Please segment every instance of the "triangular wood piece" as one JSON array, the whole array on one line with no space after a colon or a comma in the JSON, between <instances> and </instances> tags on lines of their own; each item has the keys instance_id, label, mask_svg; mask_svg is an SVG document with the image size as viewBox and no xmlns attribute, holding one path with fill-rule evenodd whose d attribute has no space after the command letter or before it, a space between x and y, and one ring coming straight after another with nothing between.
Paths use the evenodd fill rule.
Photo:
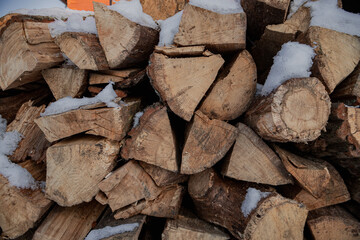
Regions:
<instances>
[{"instance_id":1,"label":"triangular wood piece","mask_svg":"<svg viewBox=\"0 0 360 240\"><path fill-rule=\"evenodd\" d=\"M188 1L186 0L140 0L141 3L143 8L144 13L148 14L149 15L155 20L164 20L172 16L183 9L185 5Z\"/></svg>"},{"instance_id":2,"label":"triangular wood piece","mask_svg":"<svg viewBox=\"0 0 360 240\"><path fill-rule=\"evenodd\" d=\"M175 57L194 56L202 56L205 50L205 46L193 46L183 47L169 46L165 46L159 47L161 46L156 46L154 52L166 55L170 57Z\"/></svg>"}]
</instances>

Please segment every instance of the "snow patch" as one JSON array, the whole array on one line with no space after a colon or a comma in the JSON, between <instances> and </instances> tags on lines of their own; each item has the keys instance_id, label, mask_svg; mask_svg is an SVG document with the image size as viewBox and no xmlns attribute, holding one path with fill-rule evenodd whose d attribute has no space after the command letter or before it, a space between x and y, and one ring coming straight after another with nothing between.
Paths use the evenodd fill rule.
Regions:
<instances>
[{"instance_id":1,"label":"snow patch","mask_svg":"<svg viewBox=\"0 0 360 240\"><path fill-rule=\"evenodd\" d=\"M178 33L183 11L181 11L170 17L164 20L159 20L157 21L160 27L159 41L158 46L169 46L173 44L173 40L175 35Z\"/></svg>"},{"instance_id":2,"label":"snow patch","mask_svg":"<svg viewBox=\"0 0 360 240\"><path fill-rule=\"evenodd\" d=\"M257 83L256 86L256 93L255 94L256 96L261 95L262 90L264 86L265 85Z\"/></svg>"},{"instance_id":3,"label":"snow patch","mask_svg":"<svg viewBox=\"0 0 360 240\"><path fill-rule=\"evenodd\" d=\"M243 9L240 4L240 0L220 0L222 1L216 0L190 0L188 4L212 11L221 14L231 14L240 13L244 12Z\"/></svg>"},{"instance_id":4,"label":"snow patch","mask_svg":"<svg viewBox=\"0 0 360 240\"><path fill-rule=\"evenodd\" d=\"M250 187L250 188L247 189L247 192L244 200L242 203L241 209L244 216L245 217L247 217L251 212L253 210L257 207L259 201L263 198L267 197L270 193L271 192L262 192L259 190Z\"/></svg>"},{"instance_id":5,"label":"snow patch","mask_svg":"<svg viewBox=\"0 0 360 240\"><path fill-rule=\"evenodd\" d=\"M60 19L58 19L48 25L49 30L52 37L55 37L65 32L81 32L86 33L97 34L96 24L95 23L95 19L93 16L83 17L82 15L78 14L73 14L68 17L66 21L64 21Z\"/></svg>"},{"instance_id":6,"label":"snow patch","mask_svg":"<svg viewBox=\"0 0 360 240\"><path fill-rule=\"evenodd\" d=\"M51 17L57 19L61 19L65 20L71 16L74 15L79 15L84 17L93 16L95 12L89 11L83 11L68 9L56 7L51 7L53 8L32 9L27 8L19 9L11 12L16 13L17 13L25 15L40 16L44 16Z\"/></svg>"},{"instance_id":7,"label":"snow patch","mask_svg":"<svg viewBox=\"0 0 360 240\"><path fill-rule=\"evenodd\" d=\"M131 128L136 128L134 127L138 126L140 117L145 113L142 111L141 112L137 112L134 117L133 127Z\"/></svg>"},{"instance_id":8,"label":"snow patch","mask_svg":"<svg viewBox=\"0 0 360 240\"><path fill-rule=\"evenodd\" d=\"M109 226L107 226L101 229L92 230L86 237L84 240L99 240L105 238L107 238L114 235L119 234L126 232L130 232L132 231L140 225L137 223L132 223L130 224L125 224L113 227Z\"/></svg>"}]
</instances>

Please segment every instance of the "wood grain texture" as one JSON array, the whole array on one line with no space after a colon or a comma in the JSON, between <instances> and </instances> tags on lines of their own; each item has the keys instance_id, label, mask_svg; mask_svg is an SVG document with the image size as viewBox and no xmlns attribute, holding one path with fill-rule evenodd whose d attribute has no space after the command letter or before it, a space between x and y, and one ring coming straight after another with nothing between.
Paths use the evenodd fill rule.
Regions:
<instances>
[{"instance_id":1,"label":"wood grain texture","mask_svg":"<svg viewBox=\"0 0 360 240\"><path fill-rule=\"evenodd\" d=\"M165 46L155 46L155 50L154 51L155 53L159 53L172 57L195 56L202 56L205 50L205 46L189 46L185 47Z\"/></svg>"},{"instance_id":2,"label":"wood grain texture","mask_svg":"<svg viewBox=\"0 0 360 240\"><path fill-rule=\"evenodd\" d=\"M148 14L149 15L155 20L164 20L172 16L183 9L188 0L140 0L141 3L143 8L144 13Z\"/></svg>"}]
</instances>

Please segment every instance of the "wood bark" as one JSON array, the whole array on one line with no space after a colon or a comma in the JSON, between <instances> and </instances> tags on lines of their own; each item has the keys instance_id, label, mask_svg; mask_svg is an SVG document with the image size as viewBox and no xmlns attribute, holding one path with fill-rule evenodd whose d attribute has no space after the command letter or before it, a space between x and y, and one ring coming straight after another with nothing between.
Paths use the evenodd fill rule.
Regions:
<instances>
[{"instance_id":1,"label":"wood bark","mask_svg":"<svg viewBox=\"0 0 360 240\"><path fill-rule=\"evenodd\" d=\"M183 174L195 174L213 166L220 160L223 158L233 144L239 132L237 128L225 122L215 119L211 120L201 112L197 111L190 125L187 135L182 153L181 170L179 171Z\"/></svg>"},{"instance_id":2,"label":"wood bark","mask_svg":"<svg viewBox=\"0 0 360 240\"><path fill-rule=\"evenodd\" d=\"M199 109L210 118L213 118L221 120L233 120L240 116L249 106L256 91L256 81L257 77L256 70L256 66L249 52L245 50L236 55L234 58L220 73L211 89L205 98Z\"/></svg>"},{"instance_id":3,"label":"wood bark","mask_svg":"<svg viewBox=\"0 0 360 240\"><path fill-rule=\"evenodd\" d=\"M345 100L357 98L360 98L360 63L359 63L353 72L343 81L339 84L331 95L333 99Z\"/></svg>"},{"instance_id":4,"label":"wood bark","mask_svg":"<svg viewBox=\"0 0 360 240\"><path fill-rule=\"evenodd\" d=\"M299 36L298 41L305 43L314 48L316 55L313 61L314 62L311 71L313 76L321 80L329 93L333 92L336 86L342 81L354 70L360 59L360 40L358 37L328 29L314 26L310 27L306 33Z\"/></svg>"},{"instance_id":5,"label":"wood bark","mask_svg":"<svg viewBox=\"0 0 360 240\"><path fill-rule=\"evenodd\" d=\"M32 190L33 189L20 189L11 185L4 176L0 175L0 226L3 232L2 235L13 239L22 235L28 230L34 226L35 222L39 220L51 206L52 202L44 196L45 195L40 188ZM24 168L29 171L36 181L45 181L45 166L42 164L37 164L30 160L19 164Z\"/></svg>"},{"instance_id":6,"label":"wood bark","mask_svg":"<svg viewBox=\"0 0 360 240\"><path fill-rule=\"evenodd\" d=\"M190 121L197 106L215 79L218 72L224 61L220 55L212 55L208 57L171 58L161 54L155 53L150 56L150 64L147 70L152 85L169 107L174 113L187 121ZM185 71L187 74L183 75Z\"/></svg>"},{"instance_id":7,"label":"wood bark","mask_svg":"<svg viewBox=\"0 0 360 240\"><path fill-rule=\"evenodd\" d=\"M98 184L105 176L111 172L115 165L115 161L121 145L117 142L98 137L88 136L83 137L77 137L64 140L50 147L47 151L47 158L46 162L47 166L46 193L47 197L53 200L62 206L72 206L84 202L90 202L95 195L99 192Z\"/></svg>"},{"instance_id":8,"label":"wood bark","mask_svg":"<svg viewBox=\"0 0 360 240\"><path fill-rule=\"evenodd\" d=\"M253 130L244 124L238 122L237 127L239 131L234 147L226 157L222 165L222 174L237 180L260 183L272 185L280 185L292 183L291 175L287 172L278 156L274 152Z\"/></svg>"},{"instance_id":9,"label":"wood bark","mask_svg":"<svg viewBox=\"0 0 360 240\"><path fill-rule=\"evenodd\" d=\"M183 9L188 0L140 0L141 3L143 8L144 13L148 14L149 15L155 20L164 20L172 16Z\"/></svg>"},{"instance_id":10,"label":"wood bark","mask_svg":"<svg viewBox=\"0 0 360 240\"><path fill-rule=\"evenodd\" d=\"M51 90L52 93L56 100L69 96L72 97L81 97L85 91L87 86L88 78L87 80L88 75L86 70L70 67L64 67L60 68L55 68L47 69L42 71L42 75Z\"/></svg>"},{"instance_id":11,"label":"wood bark","mask_svg":"<svg viewBox=\"0 0 360 240\"><path fill-rule=\"evenodd\" d=\"M263 192L265 189L259 186L249 184L228 179L222 179L213 169L209 169L197 174L191 176L188 184L189 193L194 203L199 217L205 220L219 225L228 229L233 236L238 239L267 239L271 238L276 239L303 239L303 229L307 215L307 211L305 207L294 201L285 198L274 192L269 192L266 197L262 198L254 209L247 215L243 213L242 208L243 201L245 200L248 188L251 187L258 189Z\"/></svg>"},{"instance_id":12,"label":"wood bark","mask_svg":"<svg viewBox=\"0 0 360 240\"><path fill-rule=\"evenodd\" d=\"M261 97L255 101L246 114L246 123L258 134L263 138L267 140L281 142L305 142L314 140L320 136L322 130L324 130L330 113L330 100L325 88L317 78L295 78L287 81L267 96Z\"/></svg>"},{"instance_id":13,"label":"wood bark","mask_svg":"<svg viewBox=\"0 0 360 240\"><path fill-rule=\"evenodd\" d=\"M179 159L178 159L176 139L175 135L171 127L167 111L167 108L159 104L155 104L145 109L143 115L141 116L139 125L131 130L128 135L131 137L126 140L124 148L122 148L121 155L124 159L133 159L149 163L173 172L178 172Z\"/></svg>"},{"instance_id":14,"label":"wood bark","mask_svg":"<svg viewBox=\"0 0 360 240\"><path fill-rule=\"evenodd\" d=\"M163 54L170 57L175 57L194 56L201 56L204 54L205 50L205 46L189 46L185 47L165 46L161 47L159 46L155 46L155 48L154 52L157 53Z\"/></svg>"},{"instance_id":15,"label":"wood bark","mask_svg":"<svg viewBox=\"0 0 360 240\"><path fill-rule=\"evenodd\" d=\"M135 100L136 101L129 102L125 105L115 108L94 108L99 106L95 105L93 109L79 109L53 115L45 116L35 119L36 123L45 135L48 141L52 142L77 134L85 132L87 134L101 136L105 137L109 139L119 141L125 137L131 126L133 119L133 117L138 110L141 101Z\"/></svg>"},{"instance_id":16,"label":"wood bark","mask_svg":"<svg viewBox=\"0 0 360 240\"><path fill-rule=\"evenodd\" d=\"M205 45L210 51L219 52L237 51L245 48L246 42L246 13L221 14L188 4L184 7L184 11L181 20L178 33L175 35L174 40L175 45L184 46Z\"/></svg>"},{"instance_id":17,"label":"wood bark","mask_svg":"<svg viewBox=\"0 0 360 240\"><path fill-rule=\"evenodd\" d=\"M126 18L119 13L115 11L108 9L106 5L94 2L94 9L95 17L100 43L103 48L110 68L124 68L139 63L144 62L150 55L154 47L158 42L159 34L158 30L143 26L135 23Z\"/></svg>"},{"instance_id":18,"label":"wood bark","mask_svg":"<svg viewBox=\"0 0 360 240\"><path fill-rule=\"evenodd\" d=\"M34 235L33 240L73 240L84 239L92 227L94 223L99 218L105 207L93 200L89 203L85 203L71 207L67 208L56 206L45 219L40 226L36 231Z\"/></svg>"},{"instance_id":19,"label":"wood bark","mask_svg":"<svg viewBox=\"0 0 360 240\"><path fill-rule=\"evenodd\" d=\"M105 55L104 51L100 45L98 37L94 34L74 32L66 32L56 37L55 41L62 51L79 69L96 70L104 70L109 68Z\"/></svg>"}]
</instances>

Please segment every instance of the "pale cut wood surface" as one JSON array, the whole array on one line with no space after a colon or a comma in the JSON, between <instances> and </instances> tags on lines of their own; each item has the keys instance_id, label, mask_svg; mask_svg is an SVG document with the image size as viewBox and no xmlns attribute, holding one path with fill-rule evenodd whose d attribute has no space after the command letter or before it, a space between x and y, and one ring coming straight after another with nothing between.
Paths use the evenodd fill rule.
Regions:
<instances>
[{"instance_id":1,"label":"pale cut wood surface","mask_svg":"<svg viewBox=\"0 0 360 240\"><path fill-rule=\"evenodd\" d=\"M155 46L155 50L154 51L155 53L159 53L172 57L192 56L202 56L205 50L205 46L191 46L183 47L169 46L165 46L159 47L161 46Z\"/></svg>"},{"instance_id":2,"label":"pale cut wood surface","mask_svg":"<svg viewBox=\"0 0 360 240\"><path fill-rule=\"evenodd\" d=\"M133 68L132 69L116 70L107 70L96 73L91 73L89 79L89 84L91 85L102 84L108 84L110 80L111 81L115 83L115 88L130 88L135 86L141 82L145 77L146 73L145 69Z\"/></svg>"},{"instance_id":3,"label":"pale cut wood surface","mask_svg":"<svg viewBox=\"0 0 360 240\"><path fill-rule=\"evenodd\" d=\"M331 96L334 98L338 99L342 99L342 100L360 97L360 63L359 63L353 72L343 81L338 85L334 91Z\"/></svg>"},{"instance_id":4,"label":"pale cut wood surface","mask_svg":"<svg viewBox=\"0 0 360 240\"><path fill-rule=\"evenodd\" d=\"M51 36L48 26L49 23L45 22L44 22L25 21L24 24L24 33L28 43L31 44L38 44L48 42L54 42L54 40Z\"/></svg>"},{"instance_id":5,"label":"pale cut wood surface","mask_svg":"<svg viewBox=\"0 0 360 240\"><path fill-rule=\"evenodd\" d=\"M148 14L149 15L155 20L164 20L172 16L183 9L188 0L140 0L141 3L143 8L144 13Z\"/></svg>"}]
</instances>

